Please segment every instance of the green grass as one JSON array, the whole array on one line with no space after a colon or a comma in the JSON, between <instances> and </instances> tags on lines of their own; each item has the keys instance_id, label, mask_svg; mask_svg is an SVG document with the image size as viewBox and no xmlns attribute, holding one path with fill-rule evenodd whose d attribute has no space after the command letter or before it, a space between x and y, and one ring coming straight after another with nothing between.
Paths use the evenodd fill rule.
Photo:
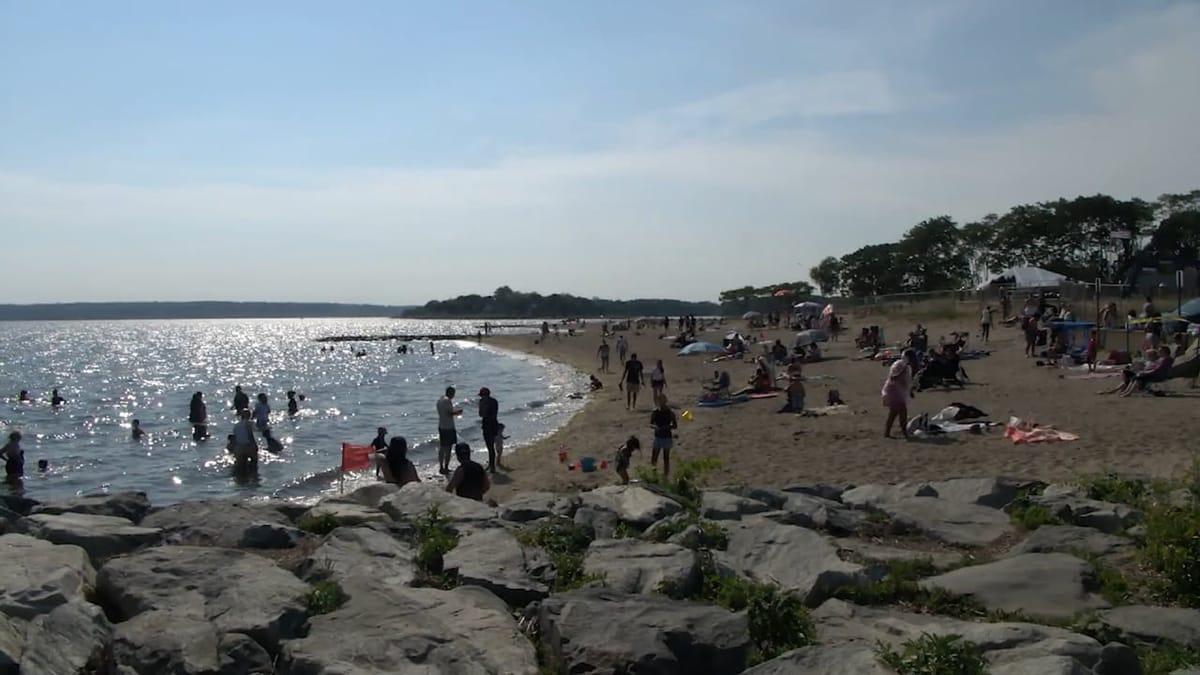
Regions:
<instances>
[{"instance_id":1,"label":"green grass","mask_svg":"<svg viewBox=\"0 0 1200 675\"><path fill-rule=\"evenodd\" d=\"M834 592L834 597L860 605L873 606L898 606L909 611L967 618L973 618L986 615L986 610L977 602L968 597L954 594L939 588L925 589L917 584L920 579L939 573L928 559L888 561L886 574L879 580L868 584L843 586Z\"/></svg>"},{"instance_id":2,"label":"green grass","mask_svg":"<svg viewBox=\"0 0 1200 675\"><path fill-rule=\"evenodd\" d=\"M924 633L918 638L904 642L898 651L882 643L877 645L877 652L881 660L900 675L987 675L987 664L976 646L956 635L940 636Z\"/></svg>"},{"instance_id":3,"label":"green grass","mask_svg":"<svg viewBox=\"0 0 1200 675\"><path fill-rule=\"evenodd\" d=\"M601 580L601 576L585 574L583 565L585 553L593 538L593 534L590 528L579 526L569 519L562 518L543 522L535 527L524 530L518 534L518 540L524 545L542 548L547 554L555 571L554 591L561 592L580 587L591 582Z\"/></svg>"},{"instance_id":4,"label":"green grass","mask_svg":"<svg viewBox=\"0 0 1200 675\"><path fill-rule=\"evenodd\" d=\"M318 516L305 516L298 521L297 527L302 530L316 535L323 536L328 534L341 525L337 518L332 513L326 513Z\"/></svg>"},{"instance_id":5,"label":"green grass","mask_svg":"<svg viewBox=\"0 0 1200 675\"><path fill-rule=\"evenodd\" d=\"M442 515L436 506L431 506L428 511L414 521L417 548L416 563L418 572L417 585L441 588L451 588L457 585L457 577L444 572L444 555L458 545L459 535L450 527L450 521Z\"/></svg>"},{"instance_id":6,"label":"green grass","mask_svg":"<svg viewBox=\"0 0 1200 675\"><path fill-rule=\"evenodd\" d=\"M1187 606L1200 607L1200 506L1192 505L1182 508L1160 503L1156 503L1147 507L1144 524L1146 533L1139 554L1144 563L1160 575L1161 593Z\"/></svg>"},{"instance_id":7,"label":"green grass","mask_svg":"<svg viewBox=\"0 0 1200 675\"><path fill-rule=\"evenodd\" d=\"M728 533L723 527L714 522L701 520L697 514L693 512L686 517L654 527L649 533L648 540L661 543L682 532L693 525L697 526L699 530L699 537L693 548L708 550L725 550L728 546Z\"/></svg>"},{"instance_id":8,"label":"green grass","mask_svg":"<svg viewBox=\"0 0 1200 675\"><path fill-rule=\"evenodd\" d=\"M305 599L305 603L309 614L314 616L332 612L339 608L345 601L347 597L338 583L332 580L323 580L313 584Z\"/></svg>"},{"instance_id":9,"label":"green grass","mask_svg":"<svg viewBox=\"0 0 1200 675\"><path fill-rule=\"evenodd\" d=\"M1200 652L1171 642L1166 642L1155 645L1143 645L1136 648L1143 671L1143 675L1169 675L1175 671L1193 667L1200 666Z\"/></svg>"},{"instance_id":10,"label":"green grass","mask_svg":"<svg viewBox=\"0 0 1200 675\"><path fill-rule=\"evenodd\" d=\"M1005 510L1008 514L1013 525L1025 531L1033 531L1045 525L1053 525L1062 524L1061 520L1054 515L1048 507L1038 504L1032 503L1029 497L1022 495L1006 506Z\"/></svg>"},{"instance_id":11,"label":"green grass","mask_svg":"<svg viewBox=\"0 0 1200 675\"><path fill-rule=\"evenodd\" d=\"M721 466L720 461L714 458L701 458L703 459L678 461L673 475L669 478L665 478L654 468L639 467L635 472L638 479L647 484L655 485L668 493L689 511L698 511L703 487L709 474Z\"/></svg>"},{"instance_id":12,"label":"green grass","mask_svg":"<svg viewBox=\"0 0 1200 675\"><path fill-rule=\"evenodd\" d=\"M1088 498L1108 502L1120 503L1132 506L1140 506L1151 493L1150 487L1145 481L1126 478L1113 474L1108 474L1090 478L1082 484Z\"/></svg>"}]
</instances>

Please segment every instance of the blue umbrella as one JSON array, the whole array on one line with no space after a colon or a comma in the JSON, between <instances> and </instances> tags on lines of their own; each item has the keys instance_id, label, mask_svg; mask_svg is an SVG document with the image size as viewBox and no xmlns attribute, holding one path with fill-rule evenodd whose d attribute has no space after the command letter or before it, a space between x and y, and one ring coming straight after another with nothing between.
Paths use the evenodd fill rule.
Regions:
<instances>
[{"instance_id":1,"label":"blue umbrella","mask_svg":"<svg viewBox=\"0 0 1200 675\"><path fill-rule=\"evenodd\" d=\"M1179 316L1190 322L1196 323L1200 323L1200 298L1196 298L1182 304L1178 311Z\"/></svg>"},{"instance_id":2,"label":"blue umbrella","mask_svg":"<svg viewBox=\"0 0 1200 675\"><path fill-rule=\"evenodd\" d=\"M683 356L695 354L716 353L725 353L726 349L719 345L707 342L696 342L686 346L677 353L678 356Z\"/></svg>"}]
</instances>

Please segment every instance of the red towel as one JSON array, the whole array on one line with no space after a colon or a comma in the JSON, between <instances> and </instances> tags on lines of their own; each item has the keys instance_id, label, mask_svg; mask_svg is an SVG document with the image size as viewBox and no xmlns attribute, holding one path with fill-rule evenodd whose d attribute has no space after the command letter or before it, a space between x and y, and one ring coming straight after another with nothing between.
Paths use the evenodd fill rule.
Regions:
<instances>
[{"instance_id":1,"label":"red towel","mask_svg":"<svg viewBox=\"0 0 1200 675\"><path fill-rule=\"evenodd\" d=\"M341 471L352 471L367 468L371 465L371 455L375 449L370 445L354 445L343 442L342 449Z\"/></svg>"}]
</instances>

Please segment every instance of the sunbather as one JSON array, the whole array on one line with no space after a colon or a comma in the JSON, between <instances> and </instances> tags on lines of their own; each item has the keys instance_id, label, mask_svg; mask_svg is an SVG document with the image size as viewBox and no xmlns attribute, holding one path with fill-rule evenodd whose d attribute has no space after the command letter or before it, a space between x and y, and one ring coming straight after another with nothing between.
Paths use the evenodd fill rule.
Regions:
<instances>
[{"instance_id":1,"label":"sunbather","mask_svg":"<svg viewBox=\"0 0 1200 675\"><path fill-rule=\"evenodd\" d=\"M1146 390L1148 385L1153 383L1164 382L1169 378L1174 359L1170 354L1164 352L1156 362L1151 366L1134 375L1121 393L1121 397L1128 397L1136 391L1141 392Z\"/></svg>"}]
</instances>

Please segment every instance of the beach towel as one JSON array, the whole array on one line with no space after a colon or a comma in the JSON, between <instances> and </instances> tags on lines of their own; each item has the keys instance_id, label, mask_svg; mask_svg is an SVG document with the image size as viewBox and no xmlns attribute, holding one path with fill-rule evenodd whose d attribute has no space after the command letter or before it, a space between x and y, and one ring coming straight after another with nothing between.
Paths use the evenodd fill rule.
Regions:
<instances>
[{"instance_id":1,"label":"beach towel","mask_svg":"<svg viewBox=\"0 0 1200 675\"><path fill-rule=\"evenodd\" d=\"M849 406L844 404L838 405L831 405L813 408L806 408L800 414L804 416L823 416L837 414L849 414L853 412Z\"/></svg>"},{"instance_id":2,"label":"beach towel","mask_svg":"<svg viewBox=\"0 0 1200 675\"><path fill-rule=\"evenodd\" d=\"M1005 431L1005 437L1011 439L1014 444L1045 442L1074 441L1079 439L1078 435L1060 430L1047 426L1040 426L1033 423L1024 421L1016 417L1011 417Z\"/></svg>"}]
</instances>

